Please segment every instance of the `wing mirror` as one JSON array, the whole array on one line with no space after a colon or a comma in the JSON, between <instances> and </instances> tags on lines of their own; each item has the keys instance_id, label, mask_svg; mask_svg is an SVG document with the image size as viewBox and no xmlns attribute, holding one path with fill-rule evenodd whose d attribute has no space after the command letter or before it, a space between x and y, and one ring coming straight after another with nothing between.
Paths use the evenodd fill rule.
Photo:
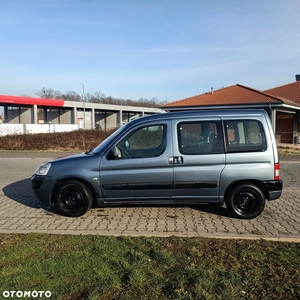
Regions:
<instances>
[{"instance_id":1,"label":"wing mirror","mask_svg":"<svg viewBox=\"0 0 300 300\"><path fill-rule=\"evenodd\" d=\"M112 156L114 159L118 159L121 158L121 152L118 147L114 146L111 151Z\"/></svg>"}]
</instances>

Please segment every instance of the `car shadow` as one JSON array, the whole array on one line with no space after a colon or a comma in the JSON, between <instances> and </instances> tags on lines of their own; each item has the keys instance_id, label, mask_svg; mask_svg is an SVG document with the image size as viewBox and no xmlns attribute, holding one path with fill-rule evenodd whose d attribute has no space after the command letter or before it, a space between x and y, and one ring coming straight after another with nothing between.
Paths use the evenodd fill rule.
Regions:
<instances>
[{"instance_id":1,"label":"car shadow","mask_svg":"<svg viewBox=\"0 0 300 300\"><path fill-rule=\"evenodd\" d=\"M215 215L232 218L231 214L230 213L226 207L214 204L201 204L197 205L191 205L187 207L203 212L209 213Z\"/></svg>"},{"instance_id":2,"label":"car shadow","mask_svg":"<svg viewBox=\"0 0 300 300\"><path fill-rule=\"evenodd\" d=\"M29 178L14 182L2 188L2 190L5 196L19 203L28 207L38 209L40 208L45 210L54 214L60 215L58 211L53 206L41 204L32 191L30 178ZM212 204L193 204L189 205L177 204L164 204L160 205L156 204L137 204L131 205L125 204L123 205L112 205L98 206L96 205L91 208L91 210L103 209L109 207L165 207L188 207L192 209L207 213L224 217L231 217L228 211L225 207Z\"/></svg>"},{"instance_id":3,"label":"car shadow","mask_svg":"<svg viewBox=\"0 0 300 300\"><path fill-rule=\"evenodd\" d=\"M31 185L30 178L29 178L14 182L4 187L3 188L2 190L5 196L19 203L32 208L45 208L38 200L34 194L31 188Z\"/></svg>"},{"instance_id":4,"label":"car shadow","mask_svg":"<svg viewBox=\"0 0 300 300\"><path fill-rule=\"evenodd\" d=\"M105 211L105 208L126 208L139 207L148 208L146 207L153 208L181 208L185 207L202 212L220 216L222 217L226 217L233 218L229 212L226 208L226 207L214 204L208 204L204 203L202 204L185 204L187 205L181 204L160 204L162 205L156 204L137 204L131 205L127 204L121 205L116 205L92 206L92 210L95 210L101 213Z\"/></svg>"}]
</instances>

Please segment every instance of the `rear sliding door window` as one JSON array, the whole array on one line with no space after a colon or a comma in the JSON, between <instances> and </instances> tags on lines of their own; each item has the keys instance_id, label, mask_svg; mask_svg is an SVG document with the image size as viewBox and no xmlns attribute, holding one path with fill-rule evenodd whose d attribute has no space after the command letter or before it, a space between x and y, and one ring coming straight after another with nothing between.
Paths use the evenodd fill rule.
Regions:
<instances>
[{"instance_id":1,"label":"rear sliding door window","mask_svg":"<svg viewBox=\"0 0 300 300\"><path fill-rule=\"evenodd\" d=\"M222 129L221 122L217 121L197 121L195 122L185 122L179 123L177 127L178 141L179 144L178 147L181 154L189 155L210 154L215 154L224 153L224 145L222 133Z\"/></svg>"},{"instance_id":2,"label":"rear sliding door window","mask_svg":"<svg viewBox=\"0 0 300 300\"><path fill-rule=\"evenodd\" d=\"M266 140L262 124L256 120L236 120L232 121L224 121L225 128L226 142L226 152L238 152L261 151L266 151Z\"/></svg>"}]
</instances>

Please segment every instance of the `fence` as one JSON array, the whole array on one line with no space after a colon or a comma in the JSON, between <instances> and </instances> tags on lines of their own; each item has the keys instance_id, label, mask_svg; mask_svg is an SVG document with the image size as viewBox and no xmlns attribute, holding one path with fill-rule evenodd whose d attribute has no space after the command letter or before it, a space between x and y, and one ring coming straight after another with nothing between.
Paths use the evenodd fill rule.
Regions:
<instances>
[{"instance_id":1,"label":"fence","mask_svg":"<svg viewBox=\"0 0 300 300\"><path fill-rule=\"evenodd\" d=\"M0 136L3 136L13 134L22 134L27 133L31 134L38 133L43 133L62 132L66 132L76 130L80 129L79 128L79 124L0 124Z\"/></svg>"},{"instance_id":2,"label":"fence","mask_svg":"<svg viewBox=\"0 0 300 300\"><path fill-rule=\"evenodd\" d=\"M300 133L296 131L292 131L286 132L281 131L279 132L275 132L276 138L277 143L294 144L298 144L300 141Z\"/></svg>"}]
</instances>

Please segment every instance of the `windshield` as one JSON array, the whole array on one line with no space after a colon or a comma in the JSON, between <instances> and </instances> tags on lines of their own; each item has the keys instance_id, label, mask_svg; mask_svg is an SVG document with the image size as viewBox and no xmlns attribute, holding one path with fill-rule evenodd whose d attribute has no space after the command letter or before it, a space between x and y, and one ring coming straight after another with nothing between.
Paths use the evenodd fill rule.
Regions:
<instances>
[{"instance_id":1,"label":"windshield","mask_svg":"<svg viewBox=\"0 0 300 300\"><path fill-rule=\"evenodd\" d=\"M109 136L98 145L92 152L93 154L97 154L101 152L113 139L123 131L126 130L126 129L128 125L127 124L121 127L112 134Z\"/></svg>"}]
</instances>

